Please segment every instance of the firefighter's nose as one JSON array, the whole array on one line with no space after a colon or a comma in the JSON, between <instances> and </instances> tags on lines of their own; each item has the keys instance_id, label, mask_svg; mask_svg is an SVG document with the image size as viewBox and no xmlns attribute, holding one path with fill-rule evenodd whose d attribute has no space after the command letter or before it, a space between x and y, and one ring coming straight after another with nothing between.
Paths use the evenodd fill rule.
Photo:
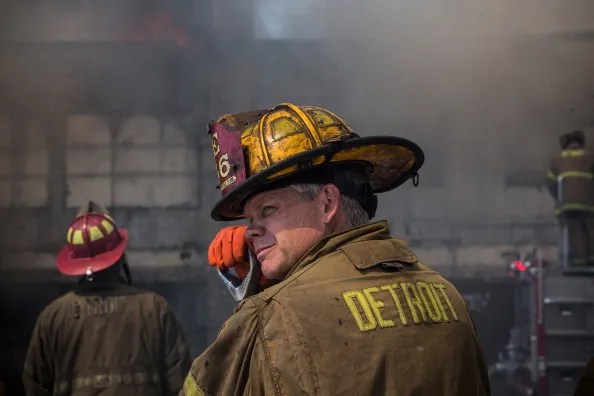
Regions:
<instances>
[{"instance_id":1,"label":"firefighter's nose","mask_svg":"<svg viewBox=\"0 0 594 396\"><path fill-rule=\"evenodd\" d=\"M254 225L252 224L247 228L245 236L248 242L252 242L255 238L261 237L264 233L265 232L262 226Z\"/></svg>"}]
</instances>

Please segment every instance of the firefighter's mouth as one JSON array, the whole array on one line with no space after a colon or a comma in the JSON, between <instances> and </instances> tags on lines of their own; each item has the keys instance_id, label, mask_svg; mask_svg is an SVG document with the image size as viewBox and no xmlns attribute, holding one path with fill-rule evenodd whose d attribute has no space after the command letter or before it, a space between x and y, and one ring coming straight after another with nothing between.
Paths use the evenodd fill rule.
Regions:
<instances>
[{"instance_id":1,"label":"firefighter's mouth","mask_svg":"<svg viewBox=\"0 0 594 396\"><path fill-rule=\"evenodd\" d=\"M270 246L260 248L256 250L256 256L258 260L258 261L262 262L268 252L272 249L274 245L270 245Z\"/></svg>"}]
</instances>

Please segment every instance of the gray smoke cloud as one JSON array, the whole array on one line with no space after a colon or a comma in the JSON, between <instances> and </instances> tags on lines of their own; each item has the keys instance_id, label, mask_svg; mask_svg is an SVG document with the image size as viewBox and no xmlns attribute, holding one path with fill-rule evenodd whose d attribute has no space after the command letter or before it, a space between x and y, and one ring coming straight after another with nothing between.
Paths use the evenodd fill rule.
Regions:
<instances>
[{"instance_id":1,"label":"gray smoke cloud","mask_svg":"<svg viewBox=\"0 0 594 396\"><path fill-rule=\"evenodd\" d=\"M246 2L154 2L204 35L194 35L183 69L194 71L180 78L179 57L168 57L167 53L145 51L134 56L137 66L121 52L104 57L77 55L78 65L57 89L76 91L82 85L83 99L98 106L140 102L158 103L160 95L170 101L190 96L210 119L223 113L270 106L285 101L326 106L343 116L361 135L392 134L410 138L422 145L428 157L421 174L421 186L440 189L439 194L452 216L468 215L483 216L480 205L462 206L459 195L475 198L476 191L485 186L488 195L504 189L506 181L525 170L536 175L544 169L549 156L555 153L558 134L574 128L589 128L594 122L594 41L592 37L594 3L588 0L544 0L504 1L470 0L373 1L348 0L300 1L254 0ZM150 7L140 2L81 3L75 7L70 3L46 2L14 3L3 12L3 39L23 38L35 41L77 39L84 44L125 25L127 19L134 21ZM50 46L40 50L39 59L30 50L21 63L25 68L52 51ZM44 87L44 74L35 73L30 78ZM19 68L18 57L11 56L8 62L14 70ZM486 216L503 216L501 205ZM524 182L531 186L537 185L536 176ZM20 87L7 83L12 92ZM193 84L185 76L196 76ZM27 95L34 97L34 88Z\"/></svg>"},{"instance_id":2,"label":"gray smoke cloud","mask_svg":"<svg viewBox=\"0 0 594 396\"><path fill-rule=\"evenodd\" d=\"M522 197L533 205L517 207L509 187L529 188L540 187L549 157L557 151L557 139L560 134L575 128L590 129L594 122L594 3L586 0L556 1L476 1L462 0L440 1L310 1L294 3L285 1L255 0L254 5L254 35L262 40L279 41L278 48L271 46L260 54L259 63L264 71L255 74L245 86L248 91L260 85L256 101L261 106L287 100L326 105L345 117L361 135L390 134L406 137L418 142L428 155L421 173L421 184L434 199L419 199L404 187L401 192L388 196L386 216L441 219L458 218L479 222L530 221L549 214L551 203L545 193L531 192ZM280 73L283 77L271 84L270 80Z\"/></svg>"}]
</instances>

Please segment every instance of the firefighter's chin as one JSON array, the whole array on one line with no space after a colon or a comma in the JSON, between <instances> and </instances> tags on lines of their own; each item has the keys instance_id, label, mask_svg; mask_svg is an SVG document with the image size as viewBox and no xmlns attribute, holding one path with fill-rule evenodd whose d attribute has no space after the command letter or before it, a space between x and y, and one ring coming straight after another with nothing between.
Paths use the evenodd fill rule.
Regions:
<instances>
[{"instance_id":1,"label":"firefighter's chin","mask_svg":"<svg viewBox=\"0 0 594 396\"><path fill-rule=\"evenodd\" d=\"M284 279L289 270L287 260L280 255L273 246L269 248L264 250L258 254L258 260L261 264L261 269L264 276L270 280L281 281Z\"/></svg>"}]
</instances>

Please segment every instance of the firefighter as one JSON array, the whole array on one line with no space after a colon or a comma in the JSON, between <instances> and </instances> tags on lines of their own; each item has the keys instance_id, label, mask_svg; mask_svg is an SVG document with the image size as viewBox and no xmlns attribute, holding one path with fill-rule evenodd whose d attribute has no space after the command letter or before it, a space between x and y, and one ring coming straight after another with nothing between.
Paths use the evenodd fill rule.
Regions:
<instances>
[{"instance_id":1,"label":"firefighter","mask_svg":"<svg viewBox=\"0 0 594 396\"><path fill-rule=\"evenodd\" d=\"M559 142L562 150L560 156L553 159L548 175L548 183L549 189L556 201L555 213L562 226L567 226L568 238L568 264L573 266L594 265L594 156L585 150L585 136L583 131L577 130L561 136Z\"/></svg>"},{"instance_id":2,"label":"firefighter","mask_svg":"<svg viewBox=\"0 0 594 396\"><path fill-rule=\"evenodd\" d=\"M453 285L423 263L401 242L391 237L386 221L369 222L376 212L377 193L391 190L410 178L417 182L416 174L423 161L423 153L417 145L405 139L390 136L358 137L342 119L324 108L281 104L269 110L227 115L209 124L222 198L212 209L211 217L218 221L245 220L250 224L223 228L210 245L209 260L222 271L234 267L246 283L255 275L263 289L240 302L233 315L226 321L212 345L195 360L180 395L413 395L490 395L486 368L473 324L462 297ZM263 278L254 270L260 265Z\"/></svg>"},{"instance_id":3,"label":"firefighter","mask_svg":"<svg viewBox=\"0 0 594 396\"><path fill-rule=\"evenodd\" d=\"M131 286L131 279L125 253L128 240L128 231L118 227L105 209L92 201L83 206L67 230L67 243L57 257L57 270L66 275L80 277L75 289L50 303L39 315L31 338L26 357L23 378L26 395L173 395L178 393L190 364L189 351L180 326L171 308L164 298L158 294Z\"/></svg>"}]
</instances>

